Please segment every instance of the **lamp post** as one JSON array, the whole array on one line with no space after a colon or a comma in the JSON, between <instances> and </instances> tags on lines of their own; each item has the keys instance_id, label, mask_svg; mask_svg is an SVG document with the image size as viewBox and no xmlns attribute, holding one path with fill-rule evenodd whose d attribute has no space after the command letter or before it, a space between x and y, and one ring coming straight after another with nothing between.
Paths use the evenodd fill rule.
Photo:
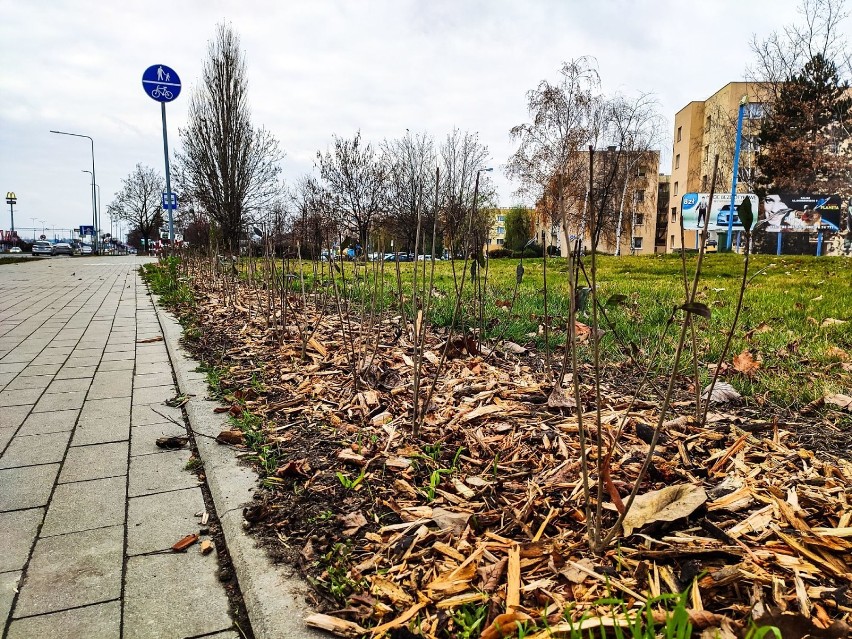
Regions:
<instances>
[{"instance_id":1,"label":"lamp post","mask_svg":"<svg viewBox=\"0 0 852 639\"><path fill-rule=\"evenodd\" d=\"M98 218L95 185L96 181L95 176L95 166L94 143L93 138L87 135L73 133L54 130L50 130L51 133L76 137L85 138L89 140L91 145L92 167L92 210L94 231L93 244L93 253L98 253Z\"/></svg>"},{"instance_id":2,"label":"lamp post","mask_svg":"<svg viewBox=\"0 0 852 639\"><path fill-rule=\"evenodd\" d=\"M31 220L33 225L33 242L37 241L36 240L36 224L37 218L33 217L30 217Z\"/></svg>"},{"instance_id":3,"label":"lamp post","mask_svg":"<svg viewBox=\"0 0 852 639\"><path fill-rule=\"evenodd\" d=\"M13 244L16 244L15 239L14 214L14 206L17 200L15 192L7 192L6 201L10 205L11 225L11 236Z\"/></svg>"},{"instance_id":4,"label":"lamp post","mask_svg":"<svg viewBox=\"0 0 852 639\"><path fill-rule=\"evenodd\" d=\"M93 185L97 192L97 216L98 222L100 221L101 203L101 198L99 186L98 184L94 183L94 175L92 171L86 170L81 170L81 172L90 173L88 174L92 175ZM98 235L96 226L96 237L92 239L94 244L95 242L96 244Z\"/></svg>"}]
</instances>

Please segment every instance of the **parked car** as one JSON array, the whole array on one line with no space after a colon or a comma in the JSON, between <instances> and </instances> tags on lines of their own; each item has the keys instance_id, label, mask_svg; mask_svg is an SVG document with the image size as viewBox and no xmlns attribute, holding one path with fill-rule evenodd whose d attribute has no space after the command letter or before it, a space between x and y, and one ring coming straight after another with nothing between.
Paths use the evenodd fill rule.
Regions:
<instances>
[{"instance_id":1,"label":"parked car","mask_svg":"<svg viewBox=\"0 0 852 639\"><path fill-rule=\"evenodd\" d=\"M62 242L57 242L52 247L52 255L64 255L73 256L73 250L72 246L68 243Z\"/></svg>"},{"instance_id":2,"label":"parked car","mask_svg":"<svg viewBox=\"0 0 852 639\"><path fill-rule=\"evenodd\" d=\"M718 252L718 241L714 239L708 239L705 246L705 252Z\"/></svg>"},{"instance_id":3,"label":"parked car","mask_svg":"<svg viewBox=\"0 0 852 639\"><path fill-rule=\"evenodd\" d=\"M431 261L432 259L432 255L428 254L422 254L417 256L417 261Z\"/></svg>"},{"instance_id":4,"label":"parked car","mask_svg":"<svg viewBox=\"0 0 852 639\"><path fill-rule=\"evenodd\" d=\"M32 251L32 255L44 255L49 256L53 254L53 249L52 244L48 241L37 241L33 244Z\"/></svg>"},{"instance_id":5,"label":"parked car","mask_svg":"<svg viewBox=\"0 0 852 639\"><path fill-rule=\"evenodd\" d=\"M22 251L20 247L14 246L16 247L12 247L9 252L11 253L15 253L19 254L23 252Z\"/></svg>"},{"instance_id":6,"label":"parked car","mask_svg":"<svg viewBox=\"0 0 852 639\"><path fill-rule=\"evenodd\" d=\"M413 256L414 255L402 252L395 253L390 253L385 256L385 261L400 262L409 262L413 261Z\"/></svg>"},{"instance_id":7,"label":"parked car","mask_svg":"<svg viewBox=\"0 0 852 639\"><path fill-rule=\"evenodd\" d=\"M92 246L89 244L83 244L81 248L81 254L84 255L91 255L93 251L92 250Z\"/></svg>"},{"instance_id":8,"label":"parked car","mask_svg":"<svg viewBox=\"0 0 852 639\"><path fill-rule=\"evenodd\" d=\"M730 205L724 205L719 211L717 218L717 226L724 227L728 227L728 221L730 209ZM737 227L742 225L737 213L735 211L732 226Z\"/></svg>"}]
</instances>

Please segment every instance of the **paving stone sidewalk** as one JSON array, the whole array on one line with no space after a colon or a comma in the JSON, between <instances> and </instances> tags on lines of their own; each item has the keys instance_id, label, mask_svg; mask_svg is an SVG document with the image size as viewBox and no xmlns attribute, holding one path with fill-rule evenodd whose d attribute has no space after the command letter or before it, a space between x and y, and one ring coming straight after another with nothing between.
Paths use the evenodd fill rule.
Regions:
<instances>
[{"instance_id":1,"label":"paving stone sidewalk","mask_svg":"<svg viewBox=\"0 0 852 639\"><path fill-rule=\"evenodd\" d=\"M55 258L34 263L0 265L0 573L0 633L9 639L66 637L105 638L203 637L236 638L227 595L219 579L216 552L202 556L197 545L181 555L168 550L178 539L199 529L196 514L206 509L197 476L185 470L189 450L163 451L153 444L159 436L185 434L181 411L162 404L176 394L170 363L150 297L137 272L141 258L87 258Z\"/></svg>"}]
</instances>

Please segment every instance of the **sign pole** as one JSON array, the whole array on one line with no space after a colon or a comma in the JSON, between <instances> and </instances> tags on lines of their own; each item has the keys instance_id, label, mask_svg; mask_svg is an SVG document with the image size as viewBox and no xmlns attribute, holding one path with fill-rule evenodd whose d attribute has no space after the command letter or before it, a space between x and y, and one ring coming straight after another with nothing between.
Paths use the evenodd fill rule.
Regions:
<instances>
[{"instance_id":1,"label":"sign pole","mask_svg":"<svg viewBox=\"0 0 852 639\"><path fill-rule=\"evenodd\" d=\"M741 144L743 119L745 106L748 102L747 96L743 96L740 102L739 106L732 171L732 185L729 216L728 217L728 230L726 242L726 247L729 251L732 247L733 219L736 210L735 204L738 176L739 160Z\"/></svg>"},{"instance_id":2,"label":"sign pole","mask_svg":"<svg viewBox=\"0 0 852 639\"><path fill-rule=\"evenodd\" d=\"M165 103L177 98L181 90L181 84L178 74L168 66L160 64L148 67L143 74L142 79L143 88L148 96L161 103L161 111L166 184L166 193L164 197L163 208L168 211L169 233L169 241L173 247L175 238L173 213L174 207L172 199L167 131L167 123Z\"/></svg>"},{"instance_id":3,"label":"sign pole","mask_svg":"<svg viewBox=\"0 0 852 639\"><path fill-rule=\"evenodd\" d=\"M170 181L170 170L168 146L167 135L167 127L165 102L161 102L161 108L163 132L164 155L165 161L166 191L167 191L166 200L168 204L169 239L171 248L174 249L174 231L173 208Z\"/></svg>"}]
</instances>

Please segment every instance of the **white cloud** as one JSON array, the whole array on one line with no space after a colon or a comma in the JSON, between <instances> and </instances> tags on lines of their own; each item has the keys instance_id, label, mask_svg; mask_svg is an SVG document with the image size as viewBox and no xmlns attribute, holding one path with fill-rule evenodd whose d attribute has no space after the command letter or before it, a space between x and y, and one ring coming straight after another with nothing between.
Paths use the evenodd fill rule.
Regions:
<instances>
[{"instance_id":1,"label":"white cloud","mask_svg":"<svg viewBox=\"0 0 852 639\"><path fill-rule=\"evenodd\" d=\"M358 128L373 142L411 130L426 130L441 138L454 126L477 131L491 150L494 166L501 167L513 149L508 128L525 120L525 93L544 78L554 78L561 61L587 54L597 57L607 90L655 92L668 119L690 100L705 98L729 81L741 79L750 57L748 42L753 31L766 33L795 18L795 2L718 0L712 3L639 0L555 0L531 2L516 0L344 0L216 2L151 0L104 3L91 0L42 1L0 4L0 55L4 98L0 103L0 187L18 192L17 226L31 226L30 217L65 228L90 221L89 176L80 171L91 166L88 140L49 135L52 128L93 136L104 211L123 178L138 161L163 170L160 107L141 92L141 71L154 62L167 64L181 73L183 94L168 107L170 146L178 147L178 128L184 124L190 90L198 81L208 42L218 21L229 20L241 36L248 63L253 120L274 132L288 153L283 165L288 182L311 170L316 151L327 148L333 133L349 136ZM502 202L513 203L512 184L494 172ZM0 228L8 227L8 214L0 216Z\"/></svg>"}]
</instances>

